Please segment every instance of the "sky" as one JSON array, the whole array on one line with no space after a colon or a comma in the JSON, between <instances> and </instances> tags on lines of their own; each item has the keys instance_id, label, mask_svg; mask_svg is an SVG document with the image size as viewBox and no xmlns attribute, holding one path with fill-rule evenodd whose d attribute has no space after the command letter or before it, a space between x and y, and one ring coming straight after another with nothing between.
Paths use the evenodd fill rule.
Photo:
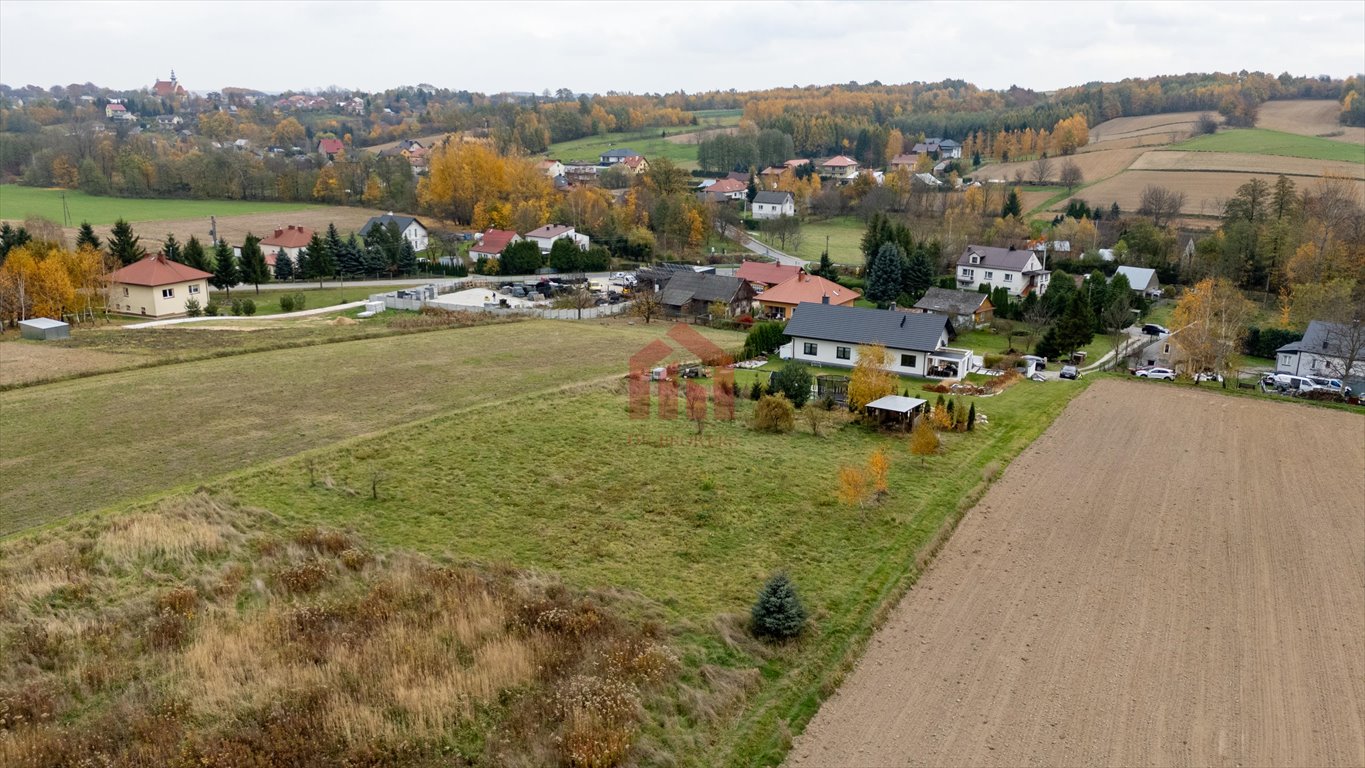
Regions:
<instances>
[{"instance_id":1,"label":"sky","mask_svg":"<svg viewBox=\"0 0 1365 768\"><path fill-rule=\"evenodd\" d=\"M764 0L668 2L257 2L81 2L2 0L0 4L0 81L11 86L85 83L120 89L144 88L174 69L184 87L201 93L232 85L272 92L337 86L371 91L422 83L486 93L569 89L577 93L745 90L779 86L881 81L886 84L959 78L985 88L1022 87L1047 90L1093 81L1212 71L1257 71L1342 77L1365 72L1365 1L1333 2L769 2Z\"/></svg>"}]
</instances>

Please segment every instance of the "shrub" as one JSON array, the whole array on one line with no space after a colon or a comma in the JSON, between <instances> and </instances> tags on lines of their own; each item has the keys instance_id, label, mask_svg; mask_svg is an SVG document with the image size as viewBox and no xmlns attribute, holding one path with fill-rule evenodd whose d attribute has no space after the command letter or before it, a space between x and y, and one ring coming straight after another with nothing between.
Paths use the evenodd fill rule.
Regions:
<instances>
[{"instance_id":1,"label":"shrub","mask_svg":"<svg viewBox=\"0 0 1365 768\"><path fill-rule=\"evenodd\" d=\"M753 401L759 401L764 396L765 391L763 383L759 380L755 380L749 392L749 398Z\"/></svg>"},{"instance_id":2,"label":"shrub","mask_svg":"<svg viewBox=\"0 0 1365 768\"><path fill-rule=\"evenodd\" d=\"M795 410L790 401L780 394L761 396L755 409L754 422L754 428L761 432L788 433L794 430L795 423Z\"/></svg>"},{"instance_id":3,"label":"shrub","mask_svg":"<svg viewBox=\"0 0 1365 768\"><path fill-rule=\"evenodd\" d=\"M785 327L783 323L768 321L755 323L750 329L746 337L743 349L743 355L747 359L770 353L776 350L788 341L788 337L783 333Z\"/></svg>"},{"instance_id":4,"label":"shrub","mask_svg":"<svg viewBox=\"0 0 1365 768\"><path fill-rule=\"evenodd\" d=\"M989 353L984 355L983 356L983 367L990 369L998 369L1004 358L1004 355Z\"/></svg>"},{"instance_id":5,"label":"shrub","mask_svg":"<svg viewBox=\"0 0 1365 768\"><path fill-rule=\"evenodd\" d=\"M202 312L201 306L197 299L191 298L186 301L186 314L190 317L197 317L201 316Z\"/></svg>"},{"instance_id":6,"label":"shrub","mask_svg":"<svg viewBox=\"0 0 1365 768\"><path fill-rule=\"evenodd\" d=\"M280 586L289 593L300 594L315 592L327 581L330 575L329 570L323 563L314 560L284 569L278 573L277 580Z\"/></svg>"},{"instance_id":7,"label":"shrub","mask_svg":"<svg viewBox=\"0 0 1365 768\"><path fill-rule=\"evenodd\" d=\"M306 309L307 299L305 294L300 292L293 294L293 305L295 311L301 311Z\"/></svg>"},{"instance_id":8,"label":"shrub","mask_svg":"<svg viewBox=\"0 0 1365 768\"><path fill-rule=\"evenodd\" d=\"M807 617L807 613L789 578L783 572L775 575L765 584L751 610L752 630L757 637L782 641L795 637L803 631Z\"/></svg>"},{"instance_id":9,"label":"shrub","mask_svg":"<svg viewBox=\"0 0 1365 768\"><path fill-rule=\"evenodd\" d=\"M774 393L781 393L790 401L795 408L802 408L810 397L812 379L808 366L795 360L790 360L777 372L772 381L772 388Z\"/></svg>"},{"instance_id":10,"label":"shrub","mask_svg":"<svg viewBox=\"0 0 1365 768\"><path fill-rule=\"evenodd\" d=\"M218 316L222 309L215 299L208 301L203 310L203 314L206 316Z\"/></svg>"},{"instance_id":11,"label":"shrub","mask_svg":"<svg viewBox=\"0 0 1365 768\"><path fill-rule=\"evenodd\" d=\"M285 294L280 299L280 306L281 312L285 313L294 312L294 297L290 294Z\"/></svg>"},{"instance_id":12,"label":"shrub","mask_svg":"<svg viewBox=\"0 0 1365 768\"><path fill-rule=\"evenodd\" d=\"M255 315L256 310L256 306L253 299L240 299L241 305L241 311L236 314L247 316Z\"/></svg>"}]
</instances>

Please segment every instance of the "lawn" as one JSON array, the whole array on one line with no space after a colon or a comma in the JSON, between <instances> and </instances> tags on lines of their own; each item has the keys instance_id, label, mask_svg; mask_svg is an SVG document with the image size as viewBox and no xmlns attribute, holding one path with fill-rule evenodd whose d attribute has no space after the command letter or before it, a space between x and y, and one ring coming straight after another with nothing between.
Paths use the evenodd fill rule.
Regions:
<instances>
[{"instance_id":1,"label":"lawn","mask_svg":"<svg viewBox=\"0 0 1365 768\"><path fill-rule=\"evenodd\" d=\"M1201 136L1173 146L1172 149L1287 156L1323 160L1365 163L1365 146L1314 137L1263 129L1252 128L1220 131L1216 134Z\"/></svg>"},{"instance_id":2,"label":"lawn","mask_svg":"<svg viewBox=\"0 0 1365 768\"><path fill-rule=\"evenodd\" d=\"M807 219L802 224L800 245L795 248L787 248L787 253L817 263L825 249L827 241L831 259L834 263L860 266L864 263L861 251L861 239L866 229L866 223L856 216L841 216L824 219ZM750 236L780 249L779 242L761 232L749 232Z\"/></svg>"},{"instance_id":3,"label":"lawn","mask_svg":"<svg viewBox=\"0 0 1365 768\"><path fill-rule=\"evenodd\" d=\"M384 288L368 287L309 287L310 283L302 282L297 291L279 290L268 290L255 293L251 286L240 286L232 292L232 297L249 298L255 303L257 316L282 312L279 301L286 295L302 294L305 298L305 309L316 309L366 299L372 294L384 291ZM221 301L225 300L217 293L213 293Z\"/></svg>"},{"instance_id":4,"label":"lawn","mask_svg":"<svg viewBox=\"0 0 1365 768\"><path fill-rule=\"evenodd\" d=\"M552 144L547 151L550 156L566 162L573 161L597 162L601 154L611 149L622 148L632 149L652 161L657 158L666 157L686 169L696 169L697 165L697 144L670 142L660 134L672 135L694 132L705 127L681 126L665 128L650 128L630 133L611 133L586 137L574 140Z\"/></svg>"},{"instance_id":5,"label":"lawn","mask_svg":"<svg viewBox=\"0 0 1365 768\"><path fill-rule=\"evenodd\" d=\"M39 215L63 225L64 221L62 197L64 193L69 214L69 226L76 226L84 221L98 227L107 227L120 218L132 222L232 216L254 214L298 211L318 207L306 204L257 201L152 199L92 196L79 191L30 187L7 184L0 186L0 219L21 221L29 215Z\"/></svg>"},{"instance_id":6,"label":"lawn","mask_svg":"<svg viewBox=\"0 0 1365 768\"><path fill-rule=\"evenodd\" d=\"M581 394L536 399L451 415L319 451L234 477L220 486L244 503L268 510L291 526L338 525L384 547L415 550L466 562L548 571L574 587L643 597L640 618L663 622L682 660L681 678L702 701L712 701L741 679L750 683L737 717L699 718L684 704L651 713L645 736L679 765L774 765L782 759L788 731L799 731L836 683L883 613L912 582L927 545L976 497L1001 466L1035 439L1084 384L1021 382L1003 394L975 401L991 422L973 433L945 435L946 451L923 462L909 455L904 438L849 425L816 438L804 428L785 436L755 433L743 421L753 404L740 400L738 421L709 423L701 437L687 420L631 420L623 385L618 381ZM814 619L811 633L801 642L781 650L760 650L744 638L744 617L761 583L776 570L790 573ZM879 446L892 458L887 499L859 509L835 500L835 469L862 462ZM368 498L370 478L383 477L378 501Z\"/></svg>"},{"instance_id":7,"label":"lawn","mask_svg":"<svg viewBox=\"0 0 1365 768\"><path fill-rule=\"evenodd\" d=\"M24 450L6 458L0 478L0 535L172 489L208 481L230 472L345 439L477 404L507 400L625 371L629 355L667 331L667 326L528 321L278 350L126 371L0 392L0 431L6 443ZM735 333L702 330L723 345L735 347L741 337ZM181 330L172 344L194 344L191 330ZM132 343L145 345L147 338L120 331ZM265 331L223 331L246 337Z\"/></svg>"}]
</instances>

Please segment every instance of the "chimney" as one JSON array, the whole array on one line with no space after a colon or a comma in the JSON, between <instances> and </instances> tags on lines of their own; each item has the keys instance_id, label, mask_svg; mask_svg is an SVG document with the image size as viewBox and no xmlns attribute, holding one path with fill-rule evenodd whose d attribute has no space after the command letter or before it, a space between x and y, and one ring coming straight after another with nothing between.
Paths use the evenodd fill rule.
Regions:
<instances>
[{"instance_id":1,"label":"chimney","mask_svg":"<svg viewBox=\"0 0 1365 768\"><path fill-rule=\"evenodd\" d=\"M274 232L274 238L278 238L282 236L285 230L278 228L276 228Z\"/></svg>"},{"instance_id":2,"label":"chimney","mask_svg":"<svg viewBox=\"0 0 1365 768\"><path fill-rule=\"evenodd\" d=\"M828 294L823 294L822 297L822 304L826 304L826 305L830 303Z\"/></svg>"},{"instance_id":3,"label":"chimney","mask_svg":"<svg viewBox=\"0 0 1365 768\"><path fill-rule=\"evenodd\" d=\"M1016 250L1015 245L1011 243L1008 248L1008 250L1012 252Z\"/></svg>"}]
</instances>

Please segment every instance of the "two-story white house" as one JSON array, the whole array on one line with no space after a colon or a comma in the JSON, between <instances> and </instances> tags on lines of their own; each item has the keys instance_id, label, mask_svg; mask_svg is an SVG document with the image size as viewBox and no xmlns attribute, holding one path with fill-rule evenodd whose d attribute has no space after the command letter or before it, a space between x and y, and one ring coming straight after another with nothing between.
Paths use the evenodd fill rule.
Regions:
<instances>
[{"instance_id":1,"label":"two-story white house","mask_svg":"<svg viewBox=\"0 0 1365 768\"><path fill-rule=\"evenodd\" d=\"M882 345L886 351L885 368L895 374L958 379L969 371L973 356L970 350L947 347L948 342L956 336L951 319L938 314L918 314L823 303L803 302L796 306L784 331L790 338L790 358L814 365L851 368L857 364L860 345Z\"/></svg>"},{"instance_id":2,"label":"two-story white house","mask_svg":"<svg viewBox=\"0 0 1365 768\"><path fill-rule=\"evenodd\" d=\"M978 290L980 286L985 285L992 289L1003 287L1013 296L1025 296L1032 292L1040 295L1045 293L1050 279L1050 271L1044 269L1038 255L1031 251L973 245L968 245L957 262L957 286L965 290Z\"/></svg>"},{"instance_id":3,"label":"two-story white house","mask_svg":"<svg viewBox=\"0 0 1365 768\"><path fill-rule=\"evenodd\" d=\"M574 227L563 225L546 225L526 233L524 238L537 244L542 253L549 253L555 241L562 239L568 239L575 243L581 250L586 250L590 244L590 238L586 235L577 233Z\"/></svg>"},{"instance_id":4,"label":"two-story white house","mask_svg":"<svg viewBox=\"0 0 1365 768\"><path fill-rule=\"evenodd\" d=\"M793 193L784 191L762 191L757 194L752 204L752 217L756 219L775 219L784 216L794 216L796 212Z\"/></svg>"},{"instance_id":5,"label":"two-story white house","mask_svg":"<svg viewBox=\"0 0 1365 768\"><path fill-rule=\"evenodd\" d=\"M857 161L844 155L840 155L823 161L819 165L818 169L820 177L840 181L851 181L857 177L859 170L859 165Z\"/></svg>"},{"instance_id":6,"label":"two-story white house","mask_svg":"<svg viewBox=\"0 0 1365 768\"><path fill-rule=\"evenodd\" d=\"M1301 376L1323 376L1342 379L1365 379L1365 323L1333 323L1315 320L1310 322L1302 339L1283 346L1276 350L1276 372Z\"/></svg>"},{"instance_id":7,"label":"two-story white house","mask_svg":"<svg viewBox=\"0 0 1365 768\"><path fill-rule=\"evenodd\" d=\"M372 228L377 226L381 227L386 226L391 222L396 225L401 235L410 242L414 251L419 253L426 250L428 246L428 230L421 222L413 217L398 215L391 212L384 215L371 217L358 233L363 237Z\"/></svg>"}]
</instances>

